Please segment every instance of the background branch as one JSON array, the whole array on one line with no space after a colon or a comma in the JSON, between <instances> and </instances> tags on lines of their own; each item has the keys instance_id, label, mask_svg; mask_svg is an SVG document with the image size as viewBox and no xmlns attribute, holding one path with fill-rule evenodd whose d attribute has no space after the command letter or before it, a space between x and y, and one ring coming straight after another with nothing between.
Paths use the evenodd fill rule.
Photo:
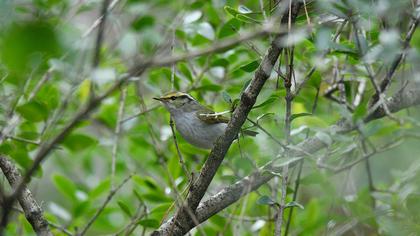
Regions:
<instances>
[{"instance_id":1,"label":"background branch","mask_svg":"<svg viewBox=\"0 0 420 236\"><path fill-rule=\"evenodd\" d=\"M38 235L43 236L50 236L54 235L50 232L47 220L44 218L43 213L41 208L34 198L30 190L24 187L22 193L18 198L19 203L22 208L26 218L31 225L33 229ZM18 169L16 167L6 156L0 155L0 167L4 175L12 188L16 188L19 183L21 179L21 176ZM3 210L6 210L8 207L3 206ZM0 227L4 228L6 226L2 225Z\"/></svg>"}]
</instances>

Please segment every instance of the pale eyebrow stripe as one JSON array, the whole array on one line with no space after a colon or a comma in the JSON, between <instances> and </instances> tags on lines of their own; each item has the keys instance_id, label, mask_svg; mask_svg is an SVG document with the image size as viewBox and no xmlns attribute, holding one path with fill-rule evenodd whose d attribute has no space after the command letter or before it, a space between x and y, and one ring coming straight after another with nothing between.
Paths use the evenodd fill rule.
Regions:
<instances>
[{"instance_id":1,"label":"pale eyebrow stripe","mask_svg":"<svg viewBox=\"0 0 420 236\"><path fill-rule=\"evenodd\" d=\"M183 94L186 96L191 100L195 101L195 99L193 97L188 94Z\"/></svg>"}]
</instances>

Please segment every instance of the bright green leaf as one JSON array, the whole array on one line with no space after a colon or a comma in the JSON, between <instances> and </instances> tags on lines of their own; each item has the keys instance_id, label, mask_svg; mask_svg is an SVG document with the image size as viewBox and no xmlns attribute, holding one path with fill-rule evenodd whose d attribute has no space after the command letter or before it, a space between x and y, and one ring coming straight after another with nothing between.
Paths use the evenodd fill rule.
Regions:
<instances>
[{"instance_id":1,"label":"bright green leaf","mask_svg":"<svg viewBox=\"0 0 420 236\"><path fill-rule=\"evenodd\" d=\"M260 60L255 60L251 62L250 62L245 65L240 67L240 69L244 71L249 73L254 71L258 68L260 64Z\"/></svg>"},{"instance_id":2,"label":"bright green leaf","mask_svg":"<svg viewBox=\"0 0 420 236\"><path fill-rule=\"evenodd\" d=\"M304 207L302 205L295 201L291 201L293 202L288 202L285 206L285 208L294 207L299 207L300 209L304 209Z\"/></svg>"},{"instance_id":3,"label":"bright green leaf","mask_svg":"<svg viewBox=\"0 0 420 236\"><path fill-rule=\"evenodd\" d=\"M130 210L130 207L123 202L121 201L117 201L118 206L120 207L127 216L132 217L132 214Z\"/></svg>"},{"instance_id":4,"label":"bright green leaf","mask_svg":"<svg viewBox=\"0 0 420 236\"><path fill-rule=\"evenodd\" d=\"M29 102L17 107L16 111L23 117L27 120L29 121L36 122L44 121L48 118L49 112L47 106L39 102L33 100Z\"/></svg>"},{"instance_id":5,"label":"bright green leaf","mask_svg":"<svg viewBox=\"0 0 420 236\"><path fill-rule=\"evenodd\" d=\"M76 196L76 192L77 190L76 186L73 182L73 181L66 177L58 174L54 174L52 178L54 184L60 193L69 198L70 200L75 201L77 200Z\"/></svg>"},{"instance_id":6,"label":"bright green leaf","mask_svg":"<svg viewBox=\"0 0 420 236\"><path fill-rule=\"evenodd\" d=\"M63 145L71 151L76 152L81 151L87 148L96 144L97 142L96 140L89 136L82 134L70 134L64 139L63 144Z\"/></svg>"},{"instance_id":7,"label":"bright green leaf","mask_svg":"<svg viewBox=\"0 0 420 236\"><path fill-rule=\"evenodd\" d=\"M311 113L299 113L295 114L292 114L290 118L291 122L292 121L297 118L306 116L310 116L313 114Z\"/></svg>"},{"instance_id":8,"label":"bright green leaf","mask_svg":"<svg viewBox=\"0 0 420 236\"><path fill-rule=\"evenodd\" d=\"M264 195L265 196L261 196L257 201L257 204L264 205L268 205L273 206L271 205L276 205L277 203L268 196Z\"/></svg>"},{"instance_id":9,"label":"bright green leaf","mask_svg":"<svg viewBox=\"0 0 420 236\"><path fill-rule=\"evenodd\" d=\"M158 228L160 224L158 223L160 222L154 219L141 219L143 220L139 220L138 224L139 224L143 226L148 228L152 228L154 229Z\"/></svg>"},{"instance_id":10,"label":"bright green leaf","mask_svg":"<svg viewBox=\"0 0 420 236\"><path fill-rule=\"evenodd\" d=\"M147 16L143 16L135 20L131 23L131 27L135 30L137 31L141 31L145 29L146 28L151 27L154 25L155 21L154 17L149 15L145 15Z\"/></svg>"},{"instance_id":11,"label":"bright green leaf","mask_svg":"<svg viewBox=\"0 0 420 236\"><path fill-rule=\"evenodd\" d=\"M186 63L179 63L178 66L179 71L185 76L186 76L186 77L190 82L193 81L193 77L191 72L188 67Z\"/></svg>"}]
</instances>

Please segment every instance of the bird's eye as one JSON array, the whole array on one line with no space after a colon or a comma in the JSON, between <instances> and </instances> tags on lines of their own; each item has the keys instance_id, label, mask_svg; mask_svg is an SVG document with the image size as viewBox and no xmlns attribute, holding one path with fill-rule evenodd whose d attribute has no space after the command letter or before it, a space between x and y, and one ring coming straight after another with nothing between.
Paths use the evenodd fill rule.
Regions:
<instances>
[{"instance_id":1,"label":"bird's eye","mask_svg":"<svg viewBox=\"0 0 420 236\"><path fill-rule=\"evenodd\" d=\"M175 100L177 98L175 96L171 96L170 98L171 100Z\"/></svg>"}]
</instances>

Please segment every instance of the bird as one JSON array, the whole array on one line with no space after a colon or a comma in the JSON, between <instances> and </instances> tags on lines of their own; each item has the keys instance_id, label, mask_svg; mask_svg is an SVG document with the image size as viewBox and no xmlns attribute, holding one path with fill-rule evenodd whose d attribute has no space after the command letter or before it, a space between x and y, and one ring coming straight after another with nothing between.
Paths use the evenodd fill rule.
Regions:
<instances>
[{"instance_id":1,"label":"bird","mask_svg":"<svg viewBox=\"0 0 420 236\"><path fill-rule=\"evenodd\" d=\"M160 97L154 97L153 99L160 101L169 112L177 130L186 141L196 147L204 149L211 149L218 137L222 135L225 132L229 119L220 113L216 113L212 110L201 104L197 100L187 93L176 91L165 94ZM246 130L245 129L244 134L252 136L256 136L257 132Z\"/></svg>"}]
</instances>

